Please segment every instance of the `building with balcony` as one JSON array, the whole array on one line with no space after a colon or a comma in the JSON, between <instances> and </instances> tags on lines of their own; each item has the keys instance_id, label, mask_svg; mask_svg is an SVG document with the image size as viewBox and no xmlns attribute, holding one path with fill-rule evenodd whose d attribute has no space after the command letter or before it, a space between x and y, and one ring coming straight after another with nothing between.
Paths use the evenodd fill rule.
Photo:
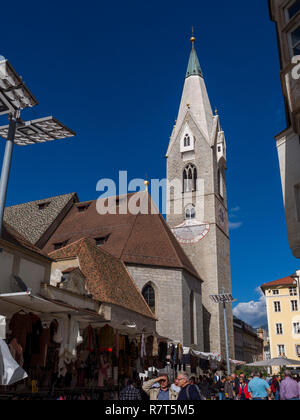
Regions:
<instances>
[{"instance_id":1,"label":"building with balcony","mask_svg":"<svg viewBox=\"0 0 300 420\"><path fill-rule=\"evenodd\" d=\"M300 258L300 146L300 56L300 0L269 0L269 7L271 20L275 22L276 26L280 61L280 76L285 106L287 126L284 130L275 137L277 146L285 211L287 225L289 244L293 254L296 258Z\"/></svg>"}]
</instances>

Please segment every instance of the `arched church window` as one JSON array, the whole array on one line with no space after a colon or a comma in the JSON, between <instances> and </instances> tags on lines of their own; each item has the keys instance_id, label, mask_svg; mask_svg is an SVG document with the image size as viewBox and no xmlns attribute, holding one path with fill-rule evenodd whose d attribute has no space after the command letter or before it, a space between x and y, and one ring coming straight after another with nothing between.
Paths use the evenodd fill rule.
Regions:
<instances>
[{"instance_id":1,"label":"arched church window","mask_svg":"<svg viewBox=\"0 0 300 420\"><path fill-rule=\"evenodd\" d=\"M152 311L153 312L155 312L155 292L153 288L150 284L148 284L143 288L142 293L142 294L148 305Z\"/></svg>"},{"instance_id":2,"label":"arched church window","mask_svg":"<svg viewBox=\"0 0 300 420\"><path fill-rule=\"evenodd\" d=\"M187 133L184 138L184 147L189 147L190 145L190 137Z\"/></svg>"},{"instance_id":3,"label":"arched church window","mask_svg":"<svg viewBox=\"0 0 300 420\"><path fill-rule=\"evenodd\" d=\"M185 215L186 219L194 219L196 217L196 213L194 205L191 204L187 206L185 211Z\"/></svg>"},{"instance_id":4,"label":"arched church window","mask_svg":"<svg viewBox=\"0 0 300 420\"><path fill-rule=\"evenodd\" d=\"M196 167L194 167L193 172L193 190L196 191L197 189L197 171Z\"/></svg>"},{"instance_id":5,"label":"arched church window","mask_svg":"<svg viewBox=\"0 0 300 420\"><path fill-rule=\"evenodd\" d=\"M191 164L189 164L184 168L183 175L183 191L186 192L196 191L197 189L197 170L195 166Z\"/></svg>"},{"instance_id":6,"label":"arched church window","mask_svg":"<svg viewBox=\"0 0 300 420\"><path fill-rule=\"evenodd\" d=\"M224 190L223 177L220 169L218 169L218 175L217 173L218 183L218 192L219 194L223 199L224 195Z\"/></svg>"}]
</instances>

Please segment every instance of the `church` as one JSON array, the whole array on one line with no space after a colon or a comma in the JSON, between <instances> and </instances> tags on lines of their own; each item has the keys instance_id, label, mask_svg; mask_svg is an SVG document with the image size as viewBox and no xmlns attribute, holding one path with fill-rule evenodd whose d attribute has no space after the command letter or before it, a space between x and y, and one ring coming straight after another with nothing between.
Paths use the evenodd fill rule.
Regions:
<instances>
[{"instance_id":1,"label":"church","mask_svg":"<svg viewBox=\"0 0 300 420\"><path fill-rule=\"evenodd\" d=\"M84 263L81 244L86 242L125 264L127 272L157 319L156 329L159 334L185 346L196 345L201 351L225 353L225 341L223 311L221 306L212 302L209 295L225 292L231 294L231 285L226 176L226 142L217 113L213 114L201 68L195 48L195 38L191 37L192 46L178 116L171 136L167 154L167 178L170 183L179 177L181 188L180 194L171 193L166 197L169 210L166 221L160 213L136 214L98 214L96 200L81 202L76 193L72 193L43 199L6 208L4 220L29 242L57 261L52 265L51 284L55 286L68 279L84 277L81 267ZM232 311L229 307L227 316L230 356L234 358L233 326ZM152 205L150 194L146 190L143 194L148 206ZM115 197L117 208L121 206L125 196ZM116 277L116 290L120 286Z\"/></svg>"}]
</instances>

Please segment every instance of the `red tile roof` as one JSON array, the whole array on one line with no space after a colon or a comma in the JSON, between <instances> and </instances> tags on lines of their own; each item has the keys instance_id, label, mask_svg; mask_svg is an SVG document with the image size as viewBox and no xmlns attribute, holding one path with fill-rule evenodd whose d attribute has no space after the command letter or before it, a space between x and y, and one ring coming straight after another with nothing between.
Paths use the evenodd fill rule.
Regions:
<instances>
[{"instance_id":1,"label":"red tile roof","mask_svg":"<svg viewBox=\"0 0 300 420\"><path fill-rule=\"evenodd\" d=\"M156 319L130 275L124 263L101 248L97 247L92 239L81 239L65 247L51 253L50 256L54 259L61 260L71 257L78 257L79 261L80 269L86 280L86 287L94 298L102 302L117 305L143 315L149 318Z\"/></svg>"},{"instance_id":2,"label":"red tile roof","mask_svg":"<svg viewBox=\"0 0 300 420\"><path fill-rule=\"evenodd\" d=\"M268 283L263 284L261 287L262 288L266 288L274 286L278 286L291 285L294 283L294 279L290 276L283 278L278 280L272 281Z\"/></svg>"},{"instance_id":3,"label":"red tile roof","mask_svg":"<svg viewBox=\"0 0 300 420\"><path fill-rule=\"evenodd\" d=\"M107 236L107 241L100 247L126 263L184 269L197 278L201 280L195 268L174 236L161 214L140 214L135 215L128 212L125 214L110 214L100 215L97 211L96 207L97 201L92 201L86 211L82 212L77 211L81 203L76 203L58 227L44 247L44 251L50 254L54 249L54 244L63 242L66 240L71 243L85 237L93 239ZM148 208L150 208L152 202L150 197L146 192L144 196L148 201Z\"/></svg>"}]
</instances>

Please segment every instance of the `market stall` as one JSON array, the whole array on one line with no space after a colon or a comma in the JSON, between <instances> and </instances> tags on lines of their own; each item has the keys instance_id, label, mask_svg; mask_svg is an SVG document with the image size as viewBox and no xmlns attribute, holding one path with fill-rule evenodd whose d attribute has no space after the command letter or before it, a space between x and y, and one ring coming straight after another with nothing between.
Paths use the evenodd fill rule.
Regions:
<instances>
[{"instance_id":1,"label":"market stall","mask_svg":"<svg viewBox=\"0 0 300 420\"><path fill-rule=\"evenodd\" d=\"M97 313L89 310L79 309L67 304L32 295L27 292L4 295L0 295L0 313L6 317L6 323L5 340L15 361L27 372L28 377L12 387L0 387L1 398L21 398L101 399L118 399L119 390L127 379L136 377L150 366L161 368L165 366L167 350L167 343L154 332L145 330L137 331L136 326L125 321L121 324L112 323Z\"/></svg>"}]
</instances>

